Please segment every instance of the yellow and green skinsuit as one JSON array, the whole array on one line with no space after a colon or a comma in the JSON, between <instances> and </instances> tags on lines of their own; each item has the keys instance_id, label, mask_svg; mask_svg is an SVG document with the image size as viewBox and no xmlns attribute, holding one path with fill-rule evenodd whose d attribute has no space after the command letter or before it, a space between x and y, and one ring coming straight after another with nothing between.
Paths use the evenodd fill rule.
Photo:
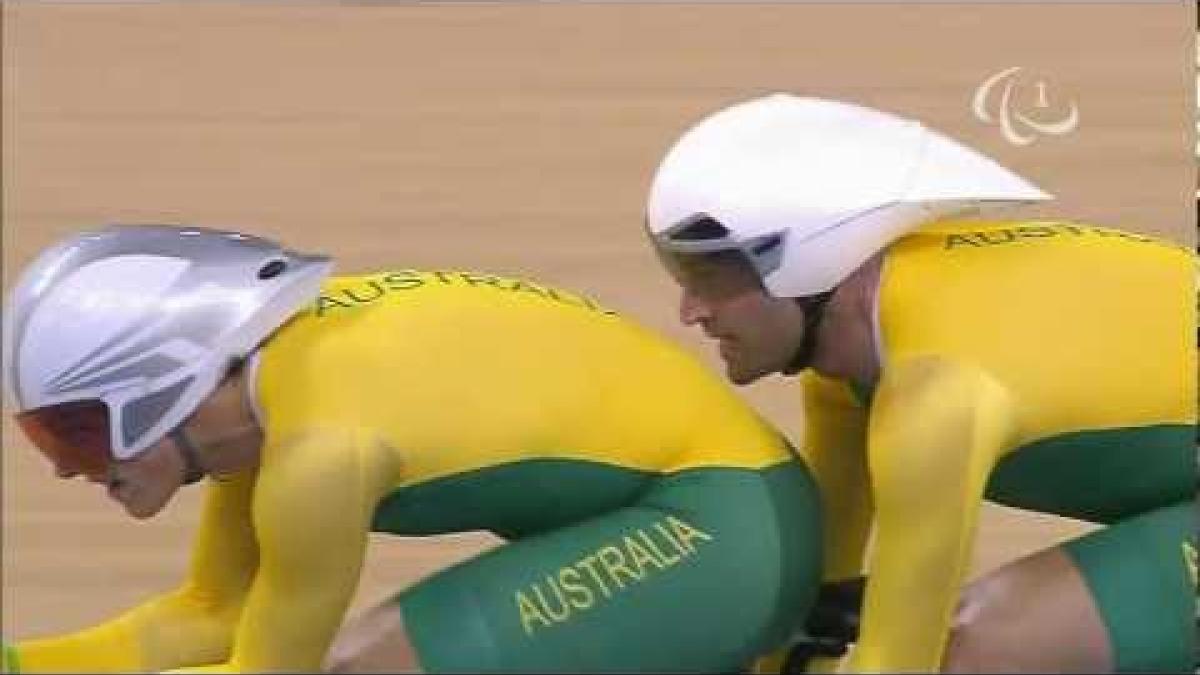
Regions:
<instances>
[{"instance_id":1,"label":"yellow and green skinsuit","mask_svg":"<svg viewBox=\"0 0 1200 675\"><path fill-rule=\"evenodd\" d=\"M425 671L732 671L783 642L814 596L820 575L821 523L817 488L789 445L707 369L668 342L578 295L524 280L453 271L400 271L330 280L315 305L282 328L261 349L250 370L266 440L258 471L207 484L208 495L189 575L179 587L99 626L66 636L19 642L17 654L22 670L155 671L176 668L211 672L316 671L358 584L369 531L415 535L490 529L510 542L424 580L396 598Z\"/></svg>"},{"instance_id":2,"label":"yellow and green skinsuit","mask_svg":"<svg viewBox=\"0 0 1200 675\"><path fill-rule=\"evenodd\" d=\"M875 535L859 643L849 667L860 672L932 671L940 666L952 616L970 559L980 504L986 498L1017 507L1108 524L1107 528L1066 545L1092 590L1109 629L1119 667L1125 670L1191 668L1194 600L1197 373L1196 342L1197 259L1194 252L1144 236L1079 223L943 221L901 239L885 252L877 300L876 338L882 369L879 381L869 388L806 373L803 382L807 430L803 451L823 488L827 510L827 577L835 580L860 573L869 532Z\"/></svg>"}]
</instances>

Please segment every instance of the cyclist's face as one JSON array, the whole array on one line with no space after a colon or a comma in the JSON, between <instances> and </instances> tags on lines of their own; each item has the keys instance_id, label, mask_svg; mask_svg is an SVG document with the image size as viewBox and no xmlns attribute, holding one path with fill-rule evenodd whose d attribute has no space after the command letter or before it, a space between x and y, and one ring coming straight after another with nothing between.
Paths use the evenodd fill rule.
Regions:
<instances>
[{"instance_id":1,"label":"cyclist's face","mask_svg":"<svg viewBox=\"0 0 1200 675\"><path fill-rule=\"evenodd\" d=\"M729 258L702 258L686 266L687 270L677 276L682 289L679 311L681 323L691 326L697 325L711 338L719 341L720 354L726 365L727 377L736 384L747 384L769 374L786 369L803 337L803 312L797 303L789 299L774 298L767 293L755 273L745 261Z\"/></svg>"}]
</instances>

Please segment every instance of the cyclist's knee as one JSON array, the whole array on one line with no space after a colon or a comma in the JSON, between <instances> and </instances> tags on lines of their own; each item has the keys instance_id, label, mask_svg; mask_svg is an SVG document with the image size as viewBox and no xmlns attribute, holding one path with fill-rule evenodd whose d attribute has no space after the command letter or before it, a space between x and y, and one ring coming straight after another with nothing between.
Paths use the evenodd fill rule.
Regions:
<instances>
[{"instance_id":1,"label":"cyclist's knee","mask_svg":"<svg viewBox=\"0 0 1200 675\"><path fill-rule=\"evenodd\" d=\"M328 652L323 668L326 673L414 673L421 672L414 649L408 637L399 608L391 604L386 604L374 608L347 623L338 634Z\"/></svg>"},{"instance_id":2,"label":"cyclist's knee","mask_svg":"<svg viewBox=\"0 0 1200 675\"><path fill-rule=\"evenodd\" d=\"M998 619L994 610L995 605L988 602L988 595L999 592L1004 580L985 578L970 585L963 592L955 616L943 657L942 672L952 673L991 672L1010 672L1018 669L1007 653L1007 647L1002 640L997 639L1001 631L997 630Z\"/></svg>"},{"instance_id":3,"label":"cyclist's knee","mask_svg":"<svg viewBox=\"0 0 1200 675\"><path fill-rule=\"evenodd\" d=\"M1051 549L1027 557L996 570L967 586L962 593L942 661L943 672L1093 672L1110 670L1113 664L1107 631L1086 585L1068 556L1059 549Z\"/></svg>"}]
</instances>

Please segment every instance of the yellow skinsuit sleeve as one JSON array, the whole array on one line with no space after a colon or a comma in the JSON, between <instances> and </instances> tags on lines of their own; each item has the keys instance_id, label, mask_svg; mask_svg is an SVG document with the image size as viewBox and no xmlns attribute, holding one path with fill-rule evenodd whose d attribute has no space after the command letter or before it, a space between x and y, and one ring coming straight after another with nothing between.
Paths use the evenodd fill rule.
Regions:
<instances>
[{"instance_id":1,"label":"yellow skinsuit sleeve","mask_svg":"<svg viewBox=\"0 0 1200 675\"><path fill-rule=\"evenodd\" d=\"M237 625L228 659L202 668L183 669L179 672L215 672L318 671L357 587L373 512L382 493L391 486L395 473L390 452L368 436L344 431L306 431L284 442L265 456L254 494L253 519L260 550L259 565Z\"/></svg>"},{"instance_id":2,"label":"yellow skinsuit sleeve","mask_svg":"<svg viewBox=\"0 0 1200 675\"><path fill-rule=\"evenodd\" d=\"M64 637L18 643L18 657L22 672L59 671L101 672L105 671L258 672L277 670L317 671L356 588L374 507L392 475L389 453L349 432L307 433L266 449L257 476L249 474L227 481L212 481L188 581L179 590L154 599L102 625Z\"/></svg>"},{"instance_id":3,"label":"yellow skinsuit sleeve","mask_svg":"<svg viewBox=\"0 0 1200 675\"><path fill-rule=\"evenodd\" d=\"M152 599L98 626L58 637L22 641L16 645L21 672L108 672L155 671L184 664L214 662L228 652L233 630L257 557L256 542L247 517L254 477L247 475L209 484L188 577L178 589Z\"/></svg>"},{"instance_id":4,"label":"yellow skinsuit sleeve","mask_svg":"<svg viewBox=\"0 0 1200 675\"><path fill-rule=\"evenodd\" d=\"M886 370L875 395L868 433L868 451L877 513L876 536L865 597L859 641L848 666L852 672L938 671L952 616L969 560L978 516L988 475L1016 428L1011 394L987 373L968 365L937 357L916 357L895 363Z\"/></svg>"},{"instance_id":5,"label":"yellow skinsuit sleeve","mask_svg":"<svg viewBox=\"0 0 1200 675\"><path fill-rule=\"evenodd\" d=\"M826 526L824 531L825 581L835 581L855 577L862 572L864 552L871 529L873 509L866 451L867 409L859 404L849 386L841 382L823 377L810 370L803 375L804 417L804 434L801 453L820 488Z\"/></svg>"},{"instance_id":6,"label":"yellow skinsuit sleeve","mask_svg":"<svg viewBox=\"0 0 1200 675\"><path fill-rule=\"evenodd\" d=\"M861 573L873 515L866 452L867 409L858 402L849 386L839 381L823 377L810 369L801 376L804 407L804 431L800 452L821 490L824 521L824 581L834 581L855 577ZM758 660L754 668L755 673L779 673L791 645ZM834 672L841 659L818 657L809 662L807 672Z\"/></svg>"}]
</instances>

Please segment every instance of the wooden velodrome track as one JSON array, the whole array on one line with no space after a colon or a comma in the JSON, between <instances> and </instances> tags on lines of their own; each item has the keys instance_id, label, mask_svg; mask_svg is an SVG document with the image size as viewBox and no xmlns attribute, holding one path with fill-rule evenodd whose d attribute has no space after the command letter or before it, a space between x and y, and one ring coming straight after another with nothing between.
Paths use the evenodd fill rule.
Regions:
<instances>
[{"instance_id":1,"label":"wooden velodrome track","mask_svg":"<svg viewBox=\"0 0 1200 675\"><path fill-rule=\"evenodd\" d=\"M558 4L242 5L210 2L187 5L9 3L3 7L3 281L7 291L16 272L40 247L77 228L110 221L183 222L244 228L336 255L345 273L394 266L450 266L524 275L586 292L678 340L715 367L713 350L676 323L674 289L642 239L640 211L651 170L671 138L699 115L735 100L778 89L851 99L915 115L980 148L1059 195L1053 213L1155 233L1193 244L1193 9L1183 2L1154 5L816 5ZM185 566L200 489L186 489L163 515L144 524L131 521L96 488L57 480L13 429L6 415L3 430L3 634L10 639L82 627L176 582ZM1058 115L1073 98L1081 114L1078 130L1017 147L971 114L971 93L989 74L1022 65L1020 104L1037 113L1036 80L1046 82L1046 116ZM492 543L490 537L475 534L426 540L376 539L355 609ZM1083 525L988 507L982 520L975 572L1085 530ZM799 395L778 379L743 390L748 399L797 439Z\"/></svg>"}]
</instances>

